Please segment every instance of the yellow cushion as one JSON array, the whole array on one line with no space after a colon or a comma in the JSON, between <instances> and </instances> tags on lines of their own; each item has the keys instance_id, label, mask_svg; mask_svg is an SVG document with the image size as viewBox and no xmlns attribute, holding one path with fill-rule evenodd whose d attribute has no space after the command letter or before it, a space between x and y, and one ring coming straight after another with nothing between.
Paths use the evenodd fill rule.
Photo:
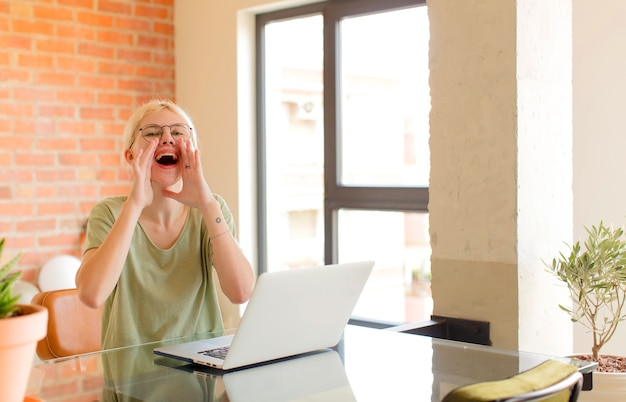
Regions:
<instances>
[{"instance_id":1,"label":"yellow cushion","mask_svg":"<svg viewBox=\"0 0 626 402\"><path fill-rule=\"evenodd\" d=\"M529 370L504 380L485 382L464 386L451 391L441 402L487 402L530 392L539 390L553 385L567 377L578 369L575 366L555 360L549 360ZM568 401L570 394L569 389L545 400L552 402Z\"/></svg>"}]
</instances>

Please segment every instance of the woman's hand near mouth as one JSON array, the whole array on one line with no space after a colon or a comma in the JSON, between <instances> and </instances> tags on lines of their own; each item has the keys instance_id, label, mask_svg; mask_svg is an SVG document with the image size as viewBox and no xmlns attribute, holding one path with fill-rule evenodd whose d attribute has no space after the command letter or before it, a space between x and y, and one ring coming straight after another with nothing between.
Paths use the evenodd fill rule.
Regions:
<instances>
[{"instance_id":1,"label":"woman's hand near mouth","mask_svg":"<svg viewBox=\"0 0 626 402\"><path fill-rule=\"evenodd\" d=\"M128 201L142 209L152 204L154 194L151 183L151 169L154 158L154 154L157 147L158 140L152 140L149 144L147 148L139 150L132 163L134 176L133 182L130 193L128 197Z\"/></svg>"},{"instance_id":2,"label":"woman's hand near mouth","mask_svg":"<svg viewBox=\"0 0 626 402\"><path fill-rule=\"evenodd\" d=\"M176 192L166 189L162 190L162 195L176 200L188 206L200 209L215 201L212 193L203 175L203 171L200 159L199 150L195 149L190 139L183 144L181 157L178 162L179 167L181 170L183 185L180 192Z\"/></svg>"}]
</instances>

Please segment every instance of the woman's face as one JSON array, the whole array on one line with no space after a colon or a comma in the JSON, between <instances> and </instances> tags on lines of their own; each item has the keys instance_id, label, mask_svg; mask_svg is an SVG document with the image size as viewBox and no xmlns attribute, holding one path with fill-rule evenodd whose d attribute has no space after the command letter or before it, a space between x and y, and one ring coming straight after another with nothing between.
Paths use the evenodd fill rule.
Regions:
<instances>
[{"instance_id":1,"label":"woman's face","mask_svg":"<svg viewBox=\"0 0 626 402\"><path fill-rule=\"evenodd\" d=\"M166 109L148 114L141 122L130 153L130 160L127 151L127 158L131 164L141 148L144 153L151 152L150 144L156 140L157 144L152 155L145 155L151 159L151 178L152 182L166 188L179 182L182 174L182 155L186 142L191 140L191 131L183 119L178 114Z\"/></svg>"}]
</instances>

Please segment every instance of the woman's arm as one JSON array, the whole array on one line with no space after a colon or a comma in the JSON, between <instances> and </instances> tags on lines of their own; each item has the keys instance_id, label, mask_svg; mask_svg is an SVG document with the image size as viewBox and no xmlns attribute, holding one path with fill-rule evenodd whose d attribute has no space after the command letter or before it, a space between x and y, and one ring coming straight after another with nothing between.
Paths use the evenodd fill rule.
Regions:
<instances>
[{"instance_id":1,"label":"woman's arm","mask_svg":"<svg viewBox=\"0 0 626 402\"><path fill-rule=\"evenodd\" d=\"M218 275L221 287L224 293L232 303L239 304L246 302L250 297L254 284L254 274L251 266L248 260L233 237L223 215L219 202L215 199L209 205L199 210L207 227L212 249L211 261Z\"/></svg>"},{"instance_id":2,"label":"woman's arm","mask_svg":"<svg viewBox=\"0 0 626 402\"><path fill-rule=\"evenodd\" d=\"M116 285L125 263L134 231L142 209L133 205L128 202L124 202L119 215L115 221L108 235L99 247L88 250L84 255L76 277L76 283L80 300L88 306L94 308L100 307L111 293Z\"/></svg>"}]
</instances>

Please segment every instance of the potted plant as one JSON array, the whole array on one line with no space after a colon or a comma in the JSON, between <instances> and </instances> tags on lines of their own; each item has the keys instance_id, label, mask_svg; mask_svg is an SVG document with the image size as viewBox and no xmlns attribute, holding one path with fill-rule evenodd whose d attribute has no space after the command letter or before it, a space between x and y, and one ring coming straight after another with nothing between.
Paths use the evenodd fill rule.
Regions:
<instances>
[{"instance_id":1,"label":"potted plant","mask_svg":"<svg viewBox=\"0 0 626 402\"><path fill-rule=\"evenodd\" d=\"M13 285L20 276L22 272L12 272L21 255L19 253L0 268L0 391L3 402L23 402L29 377L33 362L37 342L46 335L48 314L45 308L33 305L18 305L19 295L12 295ZM0 258L4 247L5 239L0 239Z\"/></svg>"},{"instance_id":2,"label":"potted plant","mask_svg":"<svg viewBox=\"0 0 626 402\"><path fill-rule=\"evenodd\" d=\"M578 241L569 247L569 254L561 253L548 264L549 270L568 287L572 306L559 305L560 308L568 314L573 322L581 324L591 332L592 344L588 353L575 355L574 357L598 362L598 368L593 378L593 393L583 392L580 400L601 400L607 402L613 400L622 400L626 377L626 360L623 356L605 355L601 354L601 350L612 338L620 322L626 319L626 239L623 228L612 228L601 221L599 226L585 227L587 235L583 245ZM605 386L618 389L621 395L612 395L612 390L604 390ZM604 373L625 373L620 375L605 376Z\"/></svg>"}]
</instances>

